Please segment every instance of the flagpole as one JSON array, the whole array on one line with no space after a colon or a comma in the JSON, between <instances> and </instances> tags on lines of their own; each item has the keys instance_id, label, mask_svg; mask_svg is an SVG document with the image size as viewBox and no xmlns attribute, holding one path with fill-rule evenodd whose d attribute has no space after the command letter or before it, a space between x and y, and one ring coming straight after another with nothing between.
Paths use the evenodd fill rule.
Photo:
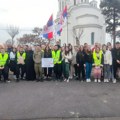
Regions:
<instances>
[{"instance_id":1,"label":"flagpole","mask_svg":"<svg viewBox=\"0 0 120 120\"><path fill-rule=\"evenodd\" d=\"M67 45L68 43L68 16L67 18Z\"/></svg>"},{"instance_id":2,"label":"flagpole","mask_svg":"<svg viewBox=\"0 0 120 120\"><path fill-rule=\"evenodd\" d=\"M68 43L68 15L67 17L67 45Z\"/></svg>"},{"instance_id":3,"label":"flagpole","mask_svg":"<svg viewBox=\"0 0 120 120\"><path fill-rule=\"evenodd\" d=\"M55 45L56 43L56 37L57 39L56 35L57 36L55 32L54 39Z\"/></svg>"}]
</instances>

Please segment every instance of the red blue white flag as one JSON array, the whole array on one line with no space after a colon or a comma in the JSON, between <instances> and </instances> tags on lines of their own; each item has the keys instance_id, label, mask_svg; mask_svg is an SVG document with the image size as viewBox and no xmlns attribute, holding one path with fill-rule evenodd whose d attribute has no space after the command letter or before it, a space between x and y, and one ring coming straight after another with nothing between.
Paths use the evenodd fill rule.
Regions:
<instances>
[{"instance_id":1,"label":"red blue white flag","mask_svg":"<svg viewBox=\"0 0 120 120\"><path fill-rule=\"evenodd\" d=\"M44 26L43 31L43 37L47 39L52 39L53 37L53 30L54 32L53 25L53 15L51 15L46 25Z\"/></svg>"},{"instance_id":2,"label":"red blue white flag","mask_svg":"<svg viewBox=\"0 0 120 120\"><path fill-rule=\"evenodd\" d=\"M64 19L67 18L67 5L66 5L63 11L63 17Z\"/></svg>"}]
</instances>

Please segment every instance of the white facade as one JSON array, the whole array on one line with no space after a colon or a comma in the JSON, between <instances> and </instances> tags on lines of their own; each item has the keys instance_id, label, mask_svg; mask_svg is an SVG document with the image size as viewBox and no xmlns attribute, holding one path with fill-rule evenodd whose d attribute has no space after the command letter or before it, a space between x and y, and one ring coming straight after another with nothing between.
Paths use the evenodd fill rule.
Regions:
<instances>
[{"instance_id":1,"label":"white facade","mask_svg":"<svg viewBox=\"0 0 120 120\"><path fill-rule=\"evenodd\" d=\"M61 40L61 44L67 43L71 43L72 45L76 45L78 44L75 38L75 35L73 31L76 31L76 36L78 37L79 34L81 34L81 36L79 40L81 45L85 44L83 43L94 44L96 42L98 42L102 44L105 43L105 19L103 15L101 13L100 9L97 8L97 2L94 0L90 2L88 1L90 0L58 0L59 5L59 9L56 21L55 21L57 25L58 20L59 22L59 17L61 13L65 6L66 4L68 7L68 18L67 23L63 26L63 30L61 34L61 36L56 36L57 41L59 39Z\"/></svg>"}]
</instances>

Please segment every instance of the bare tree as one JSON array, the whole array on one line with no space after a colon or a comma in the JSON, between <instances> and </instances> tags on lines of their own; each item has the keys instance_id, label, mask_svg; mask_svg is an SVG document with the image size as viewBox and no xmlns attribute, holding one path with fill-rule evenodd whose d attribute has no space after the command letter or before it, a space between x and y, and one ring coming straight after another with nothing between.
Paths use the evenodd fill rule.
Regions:
<instances>
[{"instance_id":1,"label":"bare tree","mask_svg":"<svg viewBox=\"0 0 120 120\"><path fill-rule=\"evenodd\" d=\"M24 34L23 36L17 39L18 43L21 44L25 44L34 42L35 39L35 35L31 34Z\"/></svg>"},{"instance_id":2,"label":"bare tree","mask_svg":"<svg viewBox=\"0 0 120 120\"><path fill-rule=\"evenodd\" d=\"M73 35L76 40L76 45L80 45L80 41L82 37L84 32L83 28L78 28L80 29L73 29Z\"/></svg>"},{"instance_id":3,"label":"bare tree","mask_svg":"<svg viewBox=\"0 0 120 120\"><path fill-rule=\"evenodd\" d=\"M12 25L8 27L7 31L10 36L11 36L12 45L12 47L14 43L14 39L17 34L19 34L19 28Z\"/></svg>"},{"instance_id":4,"label":"bare tree","mask_svg":"<svg viewBox=\"0 0 120 120\"><path fill-rule=\"evenodd\" d=\"M32 32L36 34L36 36L39 36L41 34L42 30L42 28L36 27L31 31L34 31Z\"/></svg>"},{"instance_id":5,"label":"bare tree","mask_svg":"<svg viewBox=\"0 0 120 120\"><path fill-rule=\"evenodd\" d=\"M5 41L5 44L8 45L12 45L12 41L13 40L9 39Z\"/></svg>"}]
</instances>

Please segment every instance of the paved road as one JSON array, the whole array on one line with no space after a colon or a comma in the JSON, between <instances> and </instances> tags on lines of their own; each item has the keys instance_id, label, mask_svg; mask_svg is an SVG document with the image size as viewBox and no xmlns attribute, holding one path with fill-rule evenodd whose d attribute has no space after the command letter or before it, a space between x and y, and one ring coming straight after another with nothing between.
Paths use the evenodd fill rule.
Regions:
<instances>
[{"instance_id":1,"label":"paved road","mask_svg":"<svg viewBox=\"0 0 120 120\"><path fill-rule=\"evenodd\" d=\"M0 83L0 120L3 119L16 119L14 120L23 119L36 119L45 118L48 120L47 118L51 118L51 120L60 120L63 118L68 118L71 120L84 120L83 118L86 118L85 120L94 120L93 118L99 118L103 118L97 120L107 120L107 117L116 117L112 120L120 120L120 83L116 84L108 83L81 83L77 81L73 81L69 83L61 82L63 83L57 82L47 82L47 81L42 83L40 82L31 82L23 81L18 83L13 82L4 84L5 83ZM76 118L80 118L82 119L78 119ZM61 119L56 119L59 118ZM90 119L87 118L92 118Z\"/></svg>"}]
</instances>

